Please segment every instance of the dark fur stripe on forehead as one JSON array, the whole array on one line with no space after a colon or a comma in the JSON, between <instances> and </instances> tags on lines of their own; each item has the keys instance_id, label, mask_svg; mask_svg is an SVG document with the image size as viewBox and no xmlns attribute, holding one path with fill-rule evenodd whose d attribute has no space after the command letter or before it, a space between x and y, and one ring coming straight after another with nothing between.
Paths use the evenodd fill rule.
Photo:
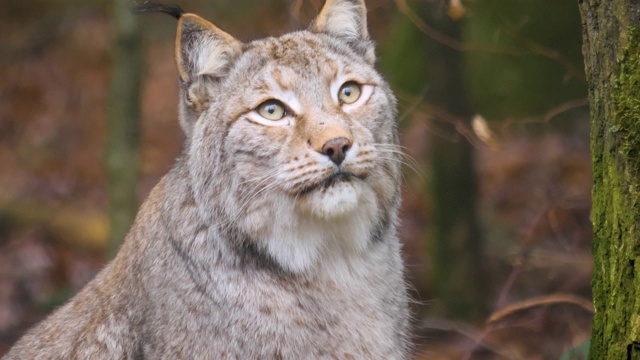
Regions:
<instances>
[{"instance_id":1,"label":"dark fur stripe on forehead","mask_svg":"<svg viewBox=\"0 0 640 360\"><path fill-rule=\"evenodd\" d=\"M146 1L142 3L136 3L132 9L133 12L137 14L152 13L156 12L160 13L164 13L169 15L177 19L186 13L179 5L175 4L167 4L155 3Z\"/></svg>"},{"instance_id":2,"label":"dark fur stripe on forehead","mask_svg":"<svg viewBox=\"0 0 640 360\"><path fill-rule=\"evenodd\" d=\"M303 30L296 32L289 33L279 37L271 37L258 39L244 45L243 49L245 53L249 53L260 54L260 58L266 55L262 52L267 48L271 49L269 60L263 58L263 62L270 61L275 58L279 58L285 53L295 53L302 54L306 53L301 49L308 49L310 53L316 54L316 56L332 54L349 57L355 56L369 62L369 60L364 53L368 49L374 48L374 41L367 39L360 40L357 45L351 44L342 39L323 33L316 33ZM299 51L289 52L291 46L285 46L294 42Z\"/></svg>"},{"instance_id":3,"label":"dark fur stripe on forehead","mask_svg":"<svg viewBox=\"0 0 640 360\"><path fill-rule=\"evenodd\" d=\"M350 57L355 55L372 65L375 61L375 55L373 55L374 42L369 39L362 39L355 42L348 42L343 39L334 37L330 35L319 33L310 33L312 37L306 37L304 41L315 50L319 50L314 46L321 46L325 49L321 51L327 51L342 56Z\"/></svg>"}]
</instances>

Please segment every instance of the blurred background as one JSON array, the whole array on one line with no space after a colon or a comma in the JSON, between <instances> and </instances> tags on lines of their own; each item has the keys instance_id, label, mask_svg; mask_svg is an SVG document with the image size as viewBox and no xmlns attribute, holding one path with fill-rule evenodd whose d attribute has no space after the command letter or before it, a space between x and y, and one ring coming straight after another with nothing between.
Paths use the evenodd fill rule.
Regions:
<instances>
[{"instance_id":1,"label":"blurred background","mask_svg":"<svg viewBox=\"0 0 640 360\"><path fill-rule=\"evenodd\" d=\"M401 237L403 242L414 318L415 359L581 359L589 337L592 308L590 291L591 259L589 122L581 46L581 24L576 0L367 0L370 32L378 45L378 68L390 81L399 100L399 124L405 156ZM99 271L117 247L109 238L121 239L139 202L143 201L180 152L183 137L177 121L177 73L173 60L176 20L164 14L130 18L120 10L132 4L124 0L3 0L0 15L0 294L0 357L27 328L72 296ZM181 0L180 6L204 17L243 41L305 27L322 6L323 0ZM118 188L133 183L132 192Z\"/></svg>"}]
</instances>

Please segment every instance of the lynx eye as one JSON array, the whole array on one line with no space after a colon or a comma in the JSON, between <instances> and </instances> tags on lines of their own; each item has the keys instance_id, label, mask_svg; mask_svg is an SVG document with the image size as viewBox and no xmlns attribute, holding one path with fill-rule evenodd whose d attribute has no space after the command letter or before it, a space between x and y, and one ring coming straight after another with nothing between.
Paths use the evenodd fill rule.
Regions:
<instances>
[{"instance_id":1,"label":"lynx eye","mask_svg":"<svg viewBox=\"0 0 640 360\"><path fill-rule=\"evenodd\" d=\"M360 98L361 94L361 85L353 81L349 81L342 85L339 91L338 96L341 104L351 104L355 102Z\"/></svg>"},{"instance_id":2,"label":"lynx eye","mask_svg":"<svg viewBox=\"0 0 640 360\"><path fill-rule=\"evenodd\" d=\"M267 100L258 106L257 111L259 115L268 120L276 121L282 119L286 114L287 116L287 111L284 105L280 101L274 100Z\"/></svg>"}]
</instances>

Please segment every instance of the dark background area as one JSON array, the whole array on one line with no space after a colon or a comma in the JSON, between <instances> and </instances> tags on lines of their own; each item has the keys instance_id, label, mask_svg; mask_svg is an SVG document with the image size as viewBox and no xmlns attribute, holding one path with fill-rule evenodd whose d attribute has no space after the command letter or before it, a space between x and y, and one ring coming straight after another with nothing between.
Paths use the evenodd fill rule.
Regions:
<instances>
[{"instance_id":1,"label":"dark background area","mask_svg":"<svg viewBox=\"0 0 640 360\"><path fill-rule=\"evenodd\" d=\"M407 263L407 277L413 301L416 354L417 359L556 359L589 338L592 310L589 283L592 268L590 206L591 174L589 148L589 127L578 8L575 0L428 0L416 1L368 0L369 28L378 45L379 69L389 79L399 100L399 122L406 159L400 234ZM73 295L100 270L107 260L108 217L107 182L102 160L107 138L108 89L112 72L113 30L111 2L70 0L4 0L0 17L0 285L0 357L23 332ZM173 58L176 21L168 16L148 15L140 18L144 59L142 88L139 201L143 201L180 152L183 138L177 120L177 74ZM184 9L202 16L243 41L305 27L322 5L322 1L190 0L178 2ZM442 232L443 223L461 214L469 214ZM462 184L451 188L439 187L441 183Z\"/></svg>"}]
</instances>

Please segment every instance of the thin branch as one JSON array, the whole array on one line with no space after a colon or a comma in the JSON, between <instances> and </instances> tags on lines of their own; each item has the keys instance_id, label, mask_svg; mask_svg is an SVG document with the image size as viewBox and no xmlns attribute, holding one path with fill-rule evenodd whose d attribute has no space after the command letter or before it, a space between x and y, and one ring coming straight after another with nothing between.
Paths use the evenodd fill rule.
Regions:
<instances>
[{"instance_id":1,"label":"thin branch","mask_svg":"<svg viewBox=\"0 0 640 360\"><path fill-rule=\"evenodd\" d=\"M508 354L506 354L497 347L489 343L485 340L483 332L479 332L470 326L463 323L447 320L449 319L433 318L423 318L418 326L422 329L445 331L455 332L473 341L477 344L476 347L480 346L504 358L509 358Z\"/></svg>"},{"instance_id":2,"label":"thin branch","mask_svg":"<svg viewBox=\"0 0 640 360\"><path fill-rule=\"evenodd\" d=\"M503 131L508 127L515 125L519 125L531 123L545 123L550 121L556 117L566 112L579 108L584 107L589 105L587 97L571 100L566 102L558 105L552 108L544 114L536 116L532 116L518 119L508 119L504 120L502 125Z\"/></svg>"},{"instance_id":3,"label":"thin branch","mask_svg":"<svg viewBox=\"0 0 640 360\"><path fill-rule=\"evenodd\" d=\"M481 12L500 22L501 28L505 33L518 41L527 48L530 52L550 59L562 65L573 77L586 84L586 80L584 72L573 64L573 62L557 50L548 48L533 40L524 36L521 32L510 26L504 17L495 15L496 14L476 6L473 10Z\"/></svg>"},{"instance_id":4,"label":"thin branch","mask_svg":"<svg viewBox=\"0 0 640 360\"><path fill-rule=\"evenodd\" d=\"M533 241L533 236L536 230L541 223L550 208L547 207L536 216L536 217L528 227L526 233L522 238L516 257L513 262L513 267L509 277L503 286L496 302L496 308L498 309L503 307L506 302L506 298L517 277L521 272L526 261L526 257L529 247Z\"/></svg>"},{"instance_id":5,"label":"thin branch","mask_svg":"<svg viewBox=\"0 0 640 360\"><path fill-rule=\"evenodd\" d=\"M512 47L498 46L491 44L475 44L463 42L443 34L427 24L416 12L412 10L405 0L394 0L398 9L410 19L418 29L435 41L456 50L463 52L481 52L519 56L533 54L545 57L556 62L566 69L573 77L582 82L586 82L584 73L580 70L565 56L557 50L550 49L526 37L502 23L505 32L519 41L527 49L524 50Z\"/></svg>"},{"instance_id":6,"label":"thin branch","mask_svg":"<svg viewBox=\"0 0 640 360\"><path fill-rule=\"evenodd\" d=\"M453 115L441 107L431 104L422 104L419 108L422 112L426 114L427 118L437 121L453 125L458 135L462 135L470 144L476 148L480 148L486 145L476 137L469 125L470 118L468 119ZM452 135L446 136L442 136L442 130L439 135L454 142L457 138ZM431 131L434 128L430 128Z\"/></svg>"},{"instance_id":7,"label":"thin branch","mask_svg":"<svg viewBox=\"0 0 640 360\"><path fill-rule=\"evenodd\" d=\"M475 44L465 43L441 33L426 23L419 15L414 12L406 2L406 0L394 0L398 9L410 19L418 29L435 41L456 50L468 52L471 51L495 53L514 55L524 55L528 53L518 49L505 47L496 46L491 44Z\"/></svg>"},{"instance_id":8,"label":"thin branch","mask_svg":"<svg viewBox=\"0 0 640 360\"><path fill-rule=\"evenodd\" d=\"M520 311L535 307L562 304L570 304L575 305L591 313L595 312L592 302L588 300L578 296L570 294L551 294L553 295L548 295L525 300L511 304L492 314L487 322L490 323L498 321L503 319Z\"/></svg>"}]
</instances>

